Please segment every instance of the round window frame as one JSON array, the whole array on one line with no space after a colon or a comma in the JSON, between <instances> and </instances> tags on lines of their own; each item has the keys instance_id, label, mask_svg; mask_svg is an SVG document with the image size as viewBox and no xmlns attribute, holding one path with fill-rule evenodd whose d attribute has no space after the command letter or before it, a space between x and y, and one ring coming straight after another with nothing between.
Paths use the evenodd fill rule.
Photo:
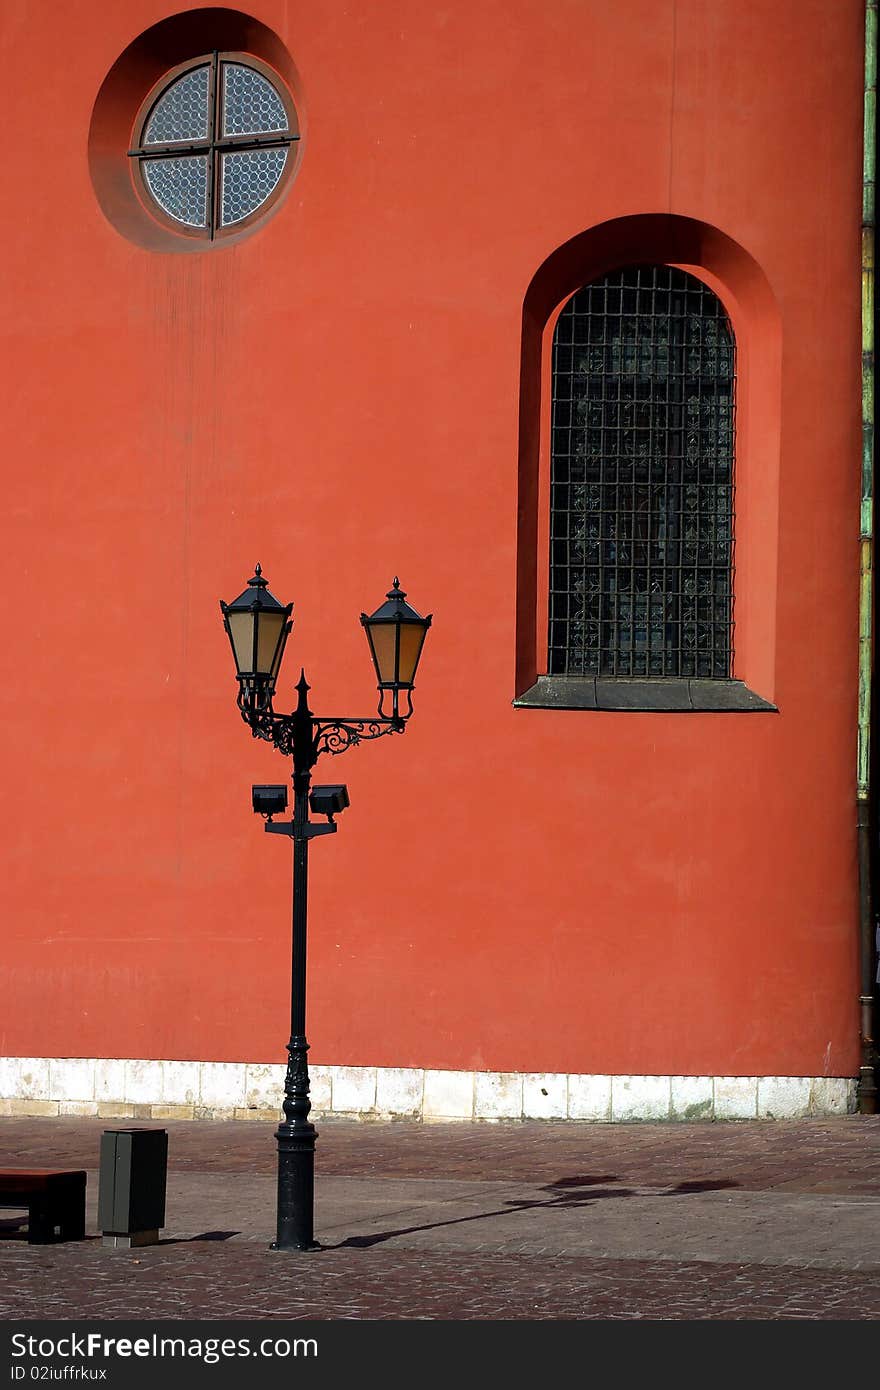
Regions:
<instances>
[{"instance_id":1,"label":"round window frame","mask_svg":"<svg viewBox=\"0 0 880 1390\"><path fill-rule=\"evenodd\" d=\"M283 198L298 168L301 148L301 135L297 111L293 98L281 74L254 54L238 50L215 50L202 53L170 68L155 82L141 103L134 119L128 153L132 185L140 206L163 229L185 239L210 246L235 238L272 215ZM281 101L288 119L288 131L280 137L244 134L215 139L215 126L220 109L216 91L221 67L226 62L253 69L267 80ZM181 157L191 148L196 152L207 153L214 164L215 176L212 183L213 206L210 210L209 226L200 227L182 222L165 211L147 184L143 168L150 158L175 157L174 146L179 143ZM151 113L167 90L184 75L202 67L214 67L209 98L215 105L210 140L170 142L155 157L148 154L143 139ZM288 149L285 165L273 189L264 201L244 218L224 226L218 220L221 180L216 174L224 152L280 147Z\"/></svg>"}]
</instances>

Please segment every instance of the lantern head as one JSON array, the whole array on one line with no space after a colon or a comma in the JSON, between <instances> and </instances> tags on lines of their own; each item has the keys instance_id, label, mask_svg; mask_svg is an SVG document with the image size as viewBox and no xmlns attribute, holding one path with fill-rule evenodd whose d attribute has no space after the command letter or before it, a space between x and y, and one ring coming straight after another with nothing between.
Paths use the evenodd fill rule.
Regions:
<instances>
[{"instance_id":1,"label":"lantern head","mask_svg":"<svg viewBox=\"0 0 880 1390\"><path fill-rule=\"evenodd\" d=\"M250 723L258 722L261 716L272 712L272 700L286 642L292 626L291 615L293 604L281 605L268 589L267 582L262 576L261 566L257 564L254 576L248 582L247 588L230 605L221 601L224 626L231 644L239 687L238 703L244 718Z\"/></svg>"},{"instance_id":2,"label":"lantern head","mask_svg":"<svg viewBox=\"0 0 880 1390\"><path fill-rule=\"evenodd\" d=\"M385 602L371 615L361 614L361 622L366 631L380 692L379 712L384 715L383 704L389 690L392 694L392 718L407 719L412 712L411 694L425 638L433 616L422 617L405 601L406 595L400 588L399 579L395 577L392 589L388 592ZM407 691L408 708L405 716L399 713L399 696L401 691Z\"/></svg>"}]
</instances>

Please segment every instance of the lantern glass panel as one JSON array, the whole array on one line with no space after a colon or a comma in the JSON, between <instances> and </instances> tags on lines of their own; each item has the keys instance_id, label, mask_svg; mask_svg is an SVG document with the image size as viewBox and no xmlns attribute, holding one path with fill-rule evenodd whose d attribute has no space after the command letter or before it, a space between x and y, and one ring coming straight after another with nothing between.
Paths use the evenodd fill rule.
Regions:
<instances>
[{"instance_id":1,"label":"lantern glass panel","mask_svg":"<svg viewBox=\"0 0 880 1390\"><path fill-rule=\"evenodd\" d=\"M249 612L227 612L227 619L231 636L236 665L240 674L246 673L253 670L253 651L254 613Z\"/></svg>"},{"instance_id":2,"label":"lantern glass panel","mask_svg":"<svg viewBox=\"0 0 880 1390\"><path fill-rule=\"evenodd\" d=\"M394 684L397 678L397 623L369 625L368 631L380 684Z\"/></svg>"},{"instance_id":3,"label":"lantern glass panel","mask_svg":"<svg viewBox=\"0 0 880 1390\"><path fill-rule=\"evenodd\" d=\"M277 678L285 649L288 634L283 630L280 639L276 648L273 662L270 674L273 687ZM282 627L286 628L287 620Z\"/></svg>"},{"instance_id":4,"label":"lantern glass panel","mask_svg":"<svg viewBox=\"0 0 880 1390\"><path fill-rule=\"evenodd\" d=\"M426 633L426 628L420 624L410 623L400 624L400 640L398 678L399 683L403 685L412 685L414 679Z\"/></svg>"},{"instance_id":5,"label":"lantern glass panel","mask_svg":"<svg viewBox=\"0 0 880 1390\"><path fill-rule=\"evenodd\" d=\"M286 614L282 611L262 612L258 615L257 649L256 669L260 674L268 675L278 672L275 660L278 644L285 622Z\"/></svg>"}]
</instances>

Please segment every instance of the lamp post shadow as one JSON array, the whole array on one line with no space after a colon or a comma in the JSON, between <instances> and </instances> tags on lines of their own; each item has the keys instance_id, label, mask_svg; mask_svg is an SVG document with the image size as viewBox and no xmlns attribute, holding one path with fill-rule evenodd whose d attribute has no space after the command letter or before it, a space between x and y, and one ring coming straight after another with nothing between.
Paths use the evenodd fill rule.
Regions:
<instances>
[{"instance_id":1,"label":"lamp post shadow","mask_svg":"<svg viewBox=\"0 0 880 1390\"><path fill-rule=\"evenodd\" d=\"M627 1187L602 1190L597 1185L617 1182L615 1176L577 1177L559 1179L538 1190L552 1195L548 1197L505 1202L504 1206L498 1209L375 1233L370 1235L349 1237L327 1249L367 1249L397 1237L535 1210L554 1211L570 1211L587 1208L600 1201L622 1199L643 1195L643 1190ZM685 1181L655 1195L666 1197L693 1195L701 1192L722 1190L740 1187L735 1181L722 1179L715 1181Z\"/></svg>"}]
</instances>

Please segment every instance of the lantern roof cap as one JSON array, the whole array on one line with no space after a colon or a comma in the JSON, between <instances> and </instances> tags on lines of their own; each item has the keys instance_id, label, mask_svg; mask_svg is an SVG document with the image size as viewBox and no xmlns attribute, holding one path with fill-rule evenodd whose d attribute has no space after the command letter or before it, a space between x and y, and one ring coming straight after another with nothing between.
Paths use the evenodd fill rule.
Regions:
<instances>
[{"instance_id":1,"label":"lantern roof cap","mask_svg":"<svg viewBox=\"0 0 880 1390\"><path fill-rule=\"evenodd\" d=\"M257 563L254 576L248 582L248 586L239 596L226 606L225 610L234 612L251 611L255 609L273 611L290 611L293 605L282 605L271 593L268 588L268 581L263 577L261 565Z\"/></svg>"},{"instance_id":2,"label":"lantern roof cap","mask_svg":"<svg viewBox=\"0 0 880 1390\"><path fill-rule=\"evenodd\" d=\"M392 587L386 595L386 601L370 615L361 614L361 622L393 622L416 623L427 626L431 624L432 614L425 618L418 614L416 610L406 602L406 593L400 589L399 577L395 576Z\"/></svg>"}]
</instances>

